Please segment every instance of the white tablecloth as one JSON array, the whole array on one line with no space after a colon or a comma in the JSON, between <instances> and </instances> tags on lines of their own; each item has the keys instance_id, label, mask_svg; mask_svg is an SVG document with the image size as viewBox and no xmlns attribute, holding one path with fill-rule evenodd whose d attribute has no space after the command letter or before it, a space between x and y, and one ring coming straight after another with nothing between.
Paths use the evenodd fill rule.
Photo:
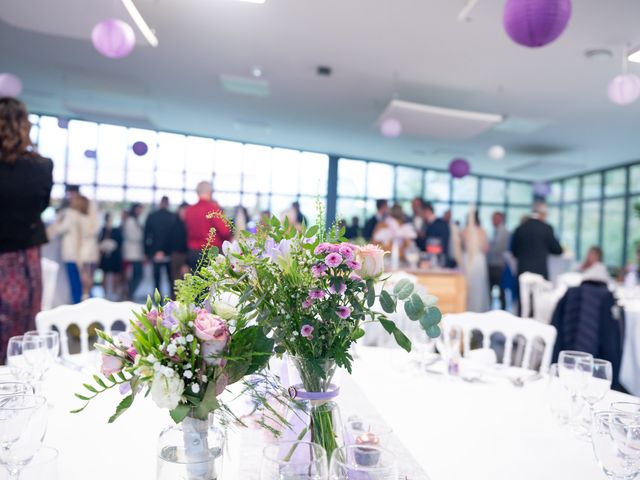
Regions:
<instances>
[{"instance_id":1,"label":"white tablecloth","mask_svg":"<svg viewBox=\"0 0 640 480\"><path fill-rule=\"evenodd\" d=\"M488 383L468 383L447 380L444 376L421 374L408 365L409 356L401 350L360 346L352 378L343 373L337 380L342 387L340 403L344 419L351 415L380 416L394 431L397 440L394 445L409 480L496 480L561 479L600 480L604 478L598 469L589 444L575 439L569 431L558 426L549 414L544 396L545 382L539 381L518 389L504 381ZM109 392L96 400L81 414L67 413L81 403L73 397L89 375L57 365L52 370L45 390L52 406L45 444L59 449L58 477L46 480L110 480L123 477L139 480L155 480L156 444L159 432L171 422L166 411L158 409L151 400L141 398L113 424L106 423L120 397L117 391ZM252 480L258 477L264 435L260 431L240 429L231 433L225 463L223 480ZM612 393L608 400L622 394ZM420 473L421 466L428 475Z\"/></svg>"},{"instance_id":2,"label":"white tablecloth","mask_svg":"<svg viewBox=\"0 0 640 480\"><path fill-rule=\"evenodd\" d=\"M640 396L640 300L628 300L624 302L626 319L622 361L620 372L620 383L633 395Z\"/></svg>"}]
</instances>

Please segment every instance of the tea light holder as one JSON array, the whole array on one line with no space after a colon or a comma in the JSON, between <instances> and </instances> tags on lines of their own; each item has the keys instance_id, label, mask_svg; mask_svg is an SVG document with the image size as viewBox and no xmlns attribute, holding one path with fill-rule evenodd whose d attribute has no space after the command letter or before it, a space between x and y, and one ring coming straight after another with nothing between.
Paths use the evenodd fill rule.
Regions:
<instances>
[{"instance_id":1,"label":"tea light holder","mask_svg":"<svg viewBox=\"0 0 640 480\"><path fill-rule=\"evenodd\" d=\"M380 456L380 451L374 447L379 447L379 437L375 434L371 432L367 432L356 437L356 449L354 450L355 460L358 465L369 467L374 466L378 463Z\"/></svg>"}]
</instances>

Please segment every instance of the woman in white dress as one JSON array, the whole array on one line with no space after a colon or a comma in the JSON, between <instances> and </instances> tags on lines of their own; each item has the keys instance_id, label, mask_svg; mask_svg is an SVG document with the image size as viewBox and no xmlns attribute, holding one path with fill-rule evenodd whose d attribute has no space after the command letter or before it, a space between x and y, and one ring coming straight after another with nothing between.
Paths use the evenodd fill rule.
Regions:
<instances>
[{"instance_id":1,"label":"woman in white dress","mask_svg":"<svg viewBox=\"0 0 640 480\"><path fill-rule=\"evenodd\" d=\"M467 281L467 310L475 312L484 312L489 310L490 304L488 270L486 257L489 247L488 238L486 233L480 225L477 209L473 208L469 212L467 225L462 232L463 262L463 266Z\"/></svg>"}]
</instances>

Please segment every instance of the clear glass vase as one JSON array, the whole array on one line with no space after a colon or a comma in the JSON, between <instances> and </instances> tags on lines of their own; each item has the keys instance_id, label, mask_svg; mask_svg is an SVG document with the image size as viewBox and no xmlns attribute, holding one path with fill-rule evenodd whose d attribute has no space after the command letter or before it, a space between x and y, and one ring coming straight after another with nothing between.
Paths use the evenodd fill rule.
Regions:
<instances>
[{"instance_id":1,"label":"clear glass vase","mask_svg":"<svg viewBox=\"0 0 640 480\"><path fill-rule=\"evenodd\" d=\"M213 425L213 416L209 415L209 420L200 420L188 415L181 423L170 425L161 432L158 442L157 480L221 480L222 464L225 437L223 431Z\"/></svg>"},{"instance_id":2,"label":"clear glass vase","mask_svg":"<svg viewBox=\"0 0 640 480\"><path fill-rule=\"evenodd\" d=\"M300 378L300 382L291 386L289 390L290 395L294 400L294 407L288 419L290 425L284 440L301 440L315 443L321 445L326 451L329 459L335 449L343 446L344 431L339 407L336 401L340 389L331 382L336 369L335 361L331 359L307 359L299 357L290 357L292 363Z\"/></svg>"}]
</instances>

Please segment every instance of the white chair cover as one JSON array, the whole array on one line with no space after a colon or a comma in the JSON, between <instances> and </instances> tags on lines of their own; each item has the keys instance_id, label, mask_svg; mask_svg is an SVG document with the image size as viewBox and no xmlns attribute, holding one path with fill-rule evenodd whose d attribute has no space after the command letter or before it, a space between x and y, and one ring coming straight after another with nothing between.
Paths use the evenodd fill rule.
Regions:
<instances>
[{"instance_id":1,"label":"white chair cover","mask_svg":"<svg viewBox=\"0 0 640 480\"><path fill-rule=\"evenodd\" d=\"M50 310L54 305L55 294L59 267L58 263L50 259L42 257L41 259L42 279L42 295L41 310Z\"/></svg>"}]
</instances>

